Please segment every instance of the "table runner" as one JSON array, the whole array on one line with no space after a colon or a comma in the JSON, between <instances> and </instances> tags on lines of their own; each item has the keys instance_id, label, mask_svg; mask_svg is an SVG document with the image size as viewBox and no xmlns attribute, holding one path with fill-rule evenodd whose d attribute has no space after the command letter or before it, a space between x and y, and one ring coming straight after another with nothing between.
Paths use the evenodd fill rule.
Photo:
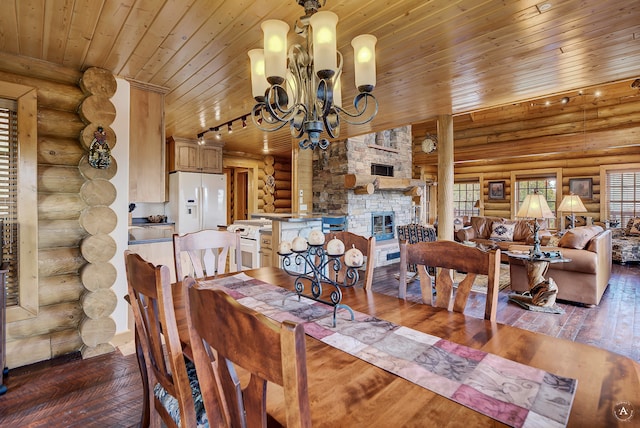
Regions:
<instances>
[{"instance_id":1,"label":"table runner","mask_svg":"<svg viewBox=\"0 0 640 428\"><path fill-rule=\"evenodd\" d=\"M427 389L499 421L515 427L560 427L566 425L577 387L577 380L560 376L434 336L355 311L355 320L338 319L336 327L332 327L333 307L301 297L299 300L296 293L240 273L229 277L199 282L198 287L221 289L231 295L240 303L278 321L289 320L303 324L306 334Z\"/></svg>"}]
</instances>

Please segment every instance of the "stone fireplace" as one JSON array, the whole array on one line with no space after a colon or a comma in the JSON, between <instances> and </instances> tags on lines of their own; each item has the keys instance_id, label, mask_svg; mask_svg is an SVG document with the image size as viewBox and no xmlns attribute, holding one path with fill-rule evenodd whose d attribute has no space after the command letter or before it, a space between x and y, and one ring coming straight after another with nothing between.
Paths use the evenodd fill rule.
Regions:
<instances>
[{"instance_id":1,"label":"stone fireplace","mask_svg":"<svg viewBox=\"0 0 640 428\"><path fill-rule=\"evenodd\" d=\"M331 143L326 151L318 150L314 152L313 169L313 212L324 213L332 215L346 215L348 231L364 236L372 236L374 226L372 213L392 213L393 226L384 228L387 233L382 239L377 238L377 266L398 262L399 254L396 225L407 224L411 222L413 210L413 199L400 189L380 190L376 189L373 194L359 194L345 187L345 174L355 174L365 176L372 176L372 164L377 171L381 165L388 165L393 172L393 178L412 179L412 146L411 127L407 126L374 134L370 134Z\"/></svg>"}]
</instances>

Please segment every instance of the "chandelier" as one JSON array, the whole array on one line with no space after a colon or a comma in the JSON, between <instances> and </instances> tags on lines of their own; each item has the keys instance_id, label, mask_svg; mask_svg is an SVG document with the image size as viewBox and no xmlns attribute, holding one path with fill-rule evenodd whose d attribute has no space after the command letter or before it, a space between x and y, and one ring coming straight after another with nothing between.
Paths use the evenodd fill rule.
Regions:
<instances>
[{"instance_id":1,"label":"chandelier","mask_svg":"<svg viewBox=\"0 0 640 428\"><path fill-rule=\"evenodd\" d=\"M300 18L300 26L296 24L296 32L305 39L304 45L294 43L287 52L287 34L290 26L281 20L265 20L261 26L264 36L264 49L254 49L248 52L251 64L252 94L257 103L252 110L252 121L262 131L277 131L288 124L293 138L303 138L299 144L302 149L319 147L324 150L329 146L329 140L320 137L324 130L332 139L339 136L341 119L351 124L358 125L370 122L377 114L378 104L372 93L376 83L375 54L376 37L369 35L361 35L353 38L355 84L359 91L352 101L355 111L350 112L342 108L340 78L342 73L343 57L336 47L336 25L339 17L334 13L327 11L318 12L321 3L316 0L298 0L298 4L304 7L305 15Z\"/></svg>"}]
</instances>

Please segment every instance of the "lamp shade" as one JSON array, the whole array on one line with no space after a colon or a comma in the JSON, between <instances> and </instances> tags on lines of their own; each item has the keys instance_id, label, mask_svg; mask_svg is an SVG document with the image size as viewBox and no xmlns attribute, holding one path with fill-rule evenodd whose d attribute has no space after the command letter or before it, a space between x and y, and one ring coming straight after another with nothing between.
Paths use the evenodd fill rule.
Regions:
<instances>
[{"instance_id":1,"label":"lamp shade","mask_svg":"<svg viewBox=\"0 0 640 428\"><path fill-rule=\"evenodd\" d=\"M351 43L354 50L354 63L355 85L361 91L371 92L376 84L376 73L375 50L375 45L377 41L376 36L366 34L355 37Z\"/></svg>"},{"instance_id":2,"label":"lamp shade","mask_svg":"<svg viewBox=\"0 0 640 428\"><path fill-rule=\"evenodd\" d=\"M281 83L285 79L287 67L287 34L289 30L289 25L283 21L277 20L266 20L261 25L264 36L264 48L265 76L270 83Z\"/></svg>"},{"instance_id":3,"label":"lamp shade","mask_svg":"<svg viewBox=\"0 0 640 428\"><path fill-rule=\"evenodd\" d=\"M515 217L526 218L532 218L536 219L543 218L553 218L555 217L553 213L550 209L544 196L536 192L533 193L526 196L524 201L517 213Z\"/></svg>"},{"instance_id":4,"label":"lamp shade","mask_svg":"<svg viewBox=\"0 0 640 428\"><path fill-rule=\"evenodd\" d=\"M312 28L313 38L313 48L314 70L318 76L321 76L321 72L330 70L335 73L337 69L336 27L338 21L338 17L335 13L328 11L321 11L312 15L309 21Z\"/></svg>"},{"instance_id":5,"label":"lamp shade","mask_svg":"<svg viewBox=\"0 0 640 428\"><path fill-rule=\"evenodd\" d=\"M264 53L263 49L252 49L247 53L250 59L251 71L252 93L254 99L265 96L265 93L269 86L268 82L266 79L265 72Z\"/></svg>"},{"instance_id":6,"label":"lamp shade","mask_svg":"<svg viewBox=\"0 0 640 428\"><path fill-rule=\"evenodd\" d=\"M564 197L559 207L558 206L558 211L565 212L572 212L570 213L579 212L587 212L587 210L583 204L579 196L574 194L571 194Z\"/></svg>"}]
</instances>

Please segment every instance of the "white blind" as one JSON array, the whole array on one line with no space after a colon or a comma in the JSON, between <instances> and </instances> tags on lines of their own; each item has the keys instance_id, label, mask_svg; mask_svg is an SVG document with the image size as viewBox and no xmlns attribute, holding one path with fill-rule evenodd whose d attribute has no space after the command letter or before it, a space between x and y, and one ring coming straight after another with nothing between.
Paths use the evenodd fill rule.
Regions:
<instances>
[{"instance_id":1,"label":"white blind","mask_svg":"<svg viewBox=\"0 0 640 428\"><path fill-rule=\"evenodd\" d=\"M16 169L18 150L17 123L17 115L15 107L10 100L3 100L0 104L0 221L2 221L2 267L9 270L6 279L6 305L10 306L19 304L18 261L17 212L17 173Z\"/></svg>"},{"instance_id":2,"label":"white blind","mask_svg":"<svg viewBox=\"0 0 640 428\"><path fill-rule=\"evenodd\" d=\"M630 170L628 171L611 171L607 172L607 210L608 220L620 220L620 227L625 227L630 218L640 217L640 171Z\"/></svg>"}]
</instances>

